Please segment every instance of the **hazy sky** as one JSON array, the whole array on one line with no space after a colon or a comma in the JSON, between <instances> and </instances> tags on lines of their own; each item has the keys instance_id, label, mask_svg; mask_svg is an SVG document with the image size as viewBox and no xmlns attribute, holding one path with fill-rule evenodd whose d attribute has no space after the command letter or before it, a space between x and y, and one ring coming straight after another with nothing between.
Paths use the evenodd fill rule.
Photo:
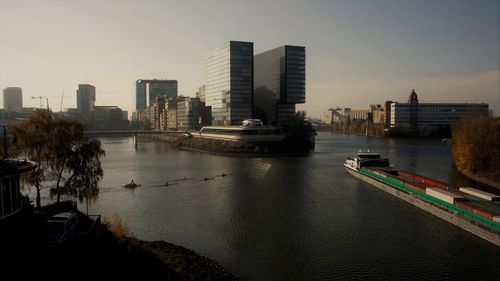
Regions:
<instances>
[{"instance_id":1,"label":"hazy sky","mask_svg":"<svg viewBox=\"0 0 500 281\"><path fill-rule=\"evenodd\" d=\"M135 91L134 82L138 79L176 79L179 83L179 94L192 96L204 82L204 58L207 51L227 40L253 41L255 54L285 44L306 46L306 104L298 107L317 117L331 106L364 108L373 103L382 103L386 100L405 101L413 87L417 92L421 102L487 102L500 113L500 0L421 0L269 1L151 1L104 1L0 0L0 88L18 86L23 88L24 106L39 106L39 101L30 96L47 96L53 110L59 110L62 90L64 94L63 108L76 107L76 88L79 83L94 84L97 89L97 105L117 105L130 111L135 108Z\"/></svg>"}]
</instances>

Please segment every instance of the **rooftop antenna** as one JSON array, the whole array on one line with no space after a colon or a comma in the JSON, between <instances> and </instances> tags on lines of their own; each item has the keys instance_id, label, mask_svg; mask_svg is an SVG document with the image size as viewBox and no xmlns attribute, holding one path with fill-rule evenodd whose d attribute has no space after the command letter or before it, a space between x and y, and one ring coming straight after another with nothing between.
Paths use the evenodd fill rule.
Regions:
<instances>
[{"instance_id":1,"label":"rooftop antenna","mask_svg":"<svg viewBox=\"0 0 500 281\"><path fill-rule=\"evenodd\" d=\"M64 95L64 87L62 90L61 100L60 107L60 112L62 112L62 108Z\"/></svg>"}]
</instances>

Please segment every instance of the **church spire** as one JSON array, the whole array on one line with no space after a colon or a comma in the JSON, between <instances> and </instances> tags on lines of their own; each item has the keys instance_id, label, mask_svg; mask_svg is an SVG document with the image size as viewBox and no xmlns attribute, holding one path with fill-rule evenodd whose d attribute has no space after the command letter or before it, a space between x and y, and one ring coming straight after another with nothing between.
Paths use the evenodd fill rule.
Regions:
<instances>
[{"instance_id":1,"label":"church spire","mask_svg":"<svg viewBox=\"0 0 500 281\"><path fill-rule=\"evenodd\" d=\"M412 89L412 91L409 97L408 102L408 103L417 102L418 104L418 97L414 89Z\"/></svg>"},{"instance_id":2,"label":"church spire","mask_svg":"<svg viewBox=\"0 0 500 281\"><path fill-rule=\"evenodd\" d=\"M413 129L417 129L418 125L418 98L416 93L414 89L413 88L409 98L408 102L410 106L410 125Z\"/></svg>"}]
</instances>

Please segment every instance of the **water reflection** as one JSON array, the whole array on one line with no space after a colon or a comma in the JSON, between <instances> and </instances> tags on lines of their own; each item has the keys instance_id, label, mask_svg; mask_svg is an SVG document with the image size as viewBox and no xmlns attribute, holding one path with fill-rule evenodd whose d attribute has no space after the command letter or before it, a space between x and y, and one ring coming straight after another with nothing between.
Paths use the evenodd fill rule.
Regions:
<instances>
[{"instance_id":1,"label":"water reflection","mask_svg":"<svg viewBox=\"0 0 500 281\"><path fill-rule=\"evenodd\" d=\"M248 158L226 157L170 149L164 144L153 142L140 142L137 153L128 139L103 139L106 156L103 165L105 171L99 201L91 207L91 212L110 216L116 213L128 221L130 230L141 239L153 240L160 239L183 245L218 260L231 271L245 280L310 280L357 279L385 280L390 279L421 280L435 275L447 279L489 279L500 271L497 262L500 256L500 250L481 240L447 223L382 192L346 174L342 165L345 158L360 149L379 151L390 158L395 166L449 182L462 184L463 177L453 172L449 147L439 141L372 138L320 133L317 137L316 152L307 157L273 158ZM131 178L144 186L132 191L117 187ZM161 184L185 178L174 185L165 187ZM467 268L472 271L463 272L457 268ZM204 177L214 177L205 182ZM221 178L222 173L231 174Z\"/></svg>"},{"instance_id":2,"label":"water reflection","mask_svg":"<svg viewBox=\"0 0 500 281\"><path fill-rule=\"evenodd\" d=\"M261 159L253 159L249 162L253 163L250 166L249 172L252 177L257 178L261 178L265 177L267 173L268 173L272 166L272 164L270 163L266 163L265 160Z\"/></svg>"}]
</instances>

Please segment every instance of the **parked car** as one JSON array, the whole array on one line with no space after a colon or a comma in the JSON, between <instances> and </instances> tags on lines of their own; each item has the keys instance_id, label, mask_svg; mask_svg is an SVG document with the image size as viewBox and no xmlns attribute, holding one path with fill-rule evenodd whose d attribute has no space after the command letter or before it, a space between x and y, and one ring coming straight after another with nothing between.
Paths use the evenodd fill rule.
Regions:
<instances>
[{"instance_id":1,"label":"parked car","mask_svg":"<svg viewBox=\"0 0 500 281\"><path fill-rule=\"evenodd\" d=\"M78 219L76 213L70 212L63 212L55 215L49 218L46 223L44 229L44 237L47 243L52 244L63 244L67 242L76 235L78 227Z\"/></svg>"}]
</instances>

